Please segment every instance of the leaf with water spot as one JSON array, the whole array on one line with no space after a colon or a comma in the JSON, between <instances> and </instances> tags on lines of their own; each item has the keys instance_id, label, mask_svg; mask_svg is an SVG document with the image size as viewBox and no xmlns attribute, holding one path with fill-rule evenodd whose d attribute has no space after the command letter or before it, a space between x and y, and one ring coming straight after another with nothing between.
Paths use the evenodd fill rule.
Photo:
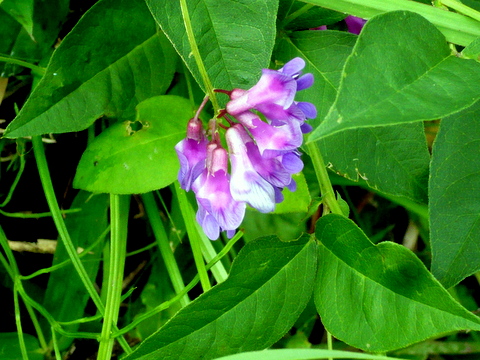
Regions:
<instances>
[{"instance_id":1,"label":"leaf with water spot","mask_svg":"<svg viewBox=\"0 0 480 360\"><path fill-rule=\"evenodd\" d=\"M165 95L147 99L137 106L137 116L135 121L125 121L116 123L105 131L90 144L81 158L74 181L74 187L93 192L102 192L122 194L142 193L165 187L175 181L179 168L179 162L174 147L185 135L187 122L192 117L193 113L190 102L184 98L172 95Z\"/></svg>"}]
</instances>

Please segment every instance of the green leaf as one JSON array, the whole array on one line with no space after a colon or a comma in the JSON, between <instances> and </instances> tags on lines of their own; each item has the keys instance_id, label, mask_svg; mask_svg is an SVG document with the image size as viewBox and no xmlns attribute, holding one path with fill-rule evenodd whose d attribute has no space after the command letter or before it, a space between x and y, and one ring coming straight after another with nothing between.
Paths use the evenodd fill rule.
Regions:
<instances>
[{"instance_id":1,"label":"green leaf","mask_svg":"<svg viewBox=\"0 0 480 360\"><path fill-rule=\"evenodd\" d=\"M0 8L0 32L2 35L0 38L0 53L3 56L8 56L21 59L36 60L38 53L38 44L35 43L28 34L25 29L6 12ZM0 63L0 77L9 77L14 75L23 69L23 68L16 65Z\"/></svg>"},{"instance_id":2,"label":"green leaf","mask_svg":"<svg viewBox=\"0 0 480 360\"><path fill-rule=\"evenodd\" d=\"M431 24L418 14L402 11L397 11L377 16L368 21L343 69L342 80L337 97L327 116L317 129L311 134L308 141L312 142L346 129L398 124L408 122L435 119L454 113L471 105L480 97L480 87L476 86L480 81L480 63L473 60L459 58L452 54L443 35Z\"/></svg>"},{"instance_id":3,"label":"green leaf","mask_svg":"<svg viewBox=\"0 0 480 360\"><path fill-rule=\"evenodd\" d=\"M278 0L265 0L261 1L249 0L232 1L228 0L188 0L187 4L197 45L214 88L230 90L234 88L249 88L257 82L262 68L268 67L275 37L275 23ZM146 0L147 5L158 23L187 65L199 84L204 85L194 59L191 55L191 49L188 41L179 1L163 0Z\"/></svg>"},{"instance_id":4,"label":"green leaf","mask_svg":"<svg viewBox=\"0 0 480 360\"><path fill-rule=\"evenodd\" d=\"M2 356L2 360L15 360L22 359L22 355L19 343L18 333L0 333L0 353ZM29 360L43 360L44 358L42 350L39 345L38 339L31 335L23 333L25 343L27 350Z\"/></svg>"},{"instance_id":5,"label":"green leaf","mask_svg":"<svg viewBox=\"0 0 480 360\"><path fill-rule=\"evenodd\" d=\"M44 299L44 306L57 321L72 321L83 317L89 296L80 278L71 263L54 271L50 275ZM81 212L69 215L64 219L75 247L80 250L85 249L97 241L108 225L107 217L109 201L108 196L101 194L93 195L87 192L80 192L73 201L72 208L81 208ZM104 239L103 239L83 257L82 261L91 281L95 281L101 261ZM52 265L61 263L69 258L62 241L58 241ZM58 341L60 349L66 349L71 343L73 338L61 337ZM73 332L78 330L79 324L66 326L66 330Z\"/></svg>"},{"instance_id":6,"label":"green leaf","mask_svg":"<svg viewBox=\"0 0 480 360\"><path fill-rule=\"evenodd\" d=\"M316 224L316 237L320 241L318 257L319 261L315 292L315 302L323 323L326 328L332 335L354 347L374 352L383 352L404 347L428 338L460 330L480 330L480 319L458 304L431 274L414 254L403 246L389 242L383 242L375 246L352 221L339 215L330 214L321 218Z\"/></svg>"},{"instance_id":7,"label":"green leaf","mask_svg":"<svg viewBox=\"0 0 480 360\"><path fill-rule=\"evenodd\" d=\"M478 38L475 40L470 44L466 47L465 47L461 53L465 58L472 59L476 60L480 62L480 38Z\"/></svg>"},{"instance_id":8,"label":"green leaf","mask_svg":"<svg viewBox=\"0 0 480 360\"><path fill-rule=\"evenodd\" d=\"M347 130L322 139L318 143L321 152L328 163L329 168L345 178L358 182L365 182L370 187L382 193L398 196L402 196L420 202L427 203L427 189L430 157L426 142L422 122L392 126Z\"/></svg>"},{"instance_id":9,"label":"green leaf","mask_svg":"<svg viewBox=\"0 0 480 360\"><path fill-rule=\"evenodd\" d=\"M65 38L52 57L46 73L18 115L6 130L6 136L13 138L23 136L78 131L86 128L101 116L120 117L126 118L133 115L134 107L144 99L164 93L171 82L175 68L175 54L165 37L157 32L155 23L142 0L102 0L92 7Z\"/></svg>"},{"instance_id":10,"label":"green leaf","mask_svg":"<svg viewBox=\"0 0 480 360\"><path fill-rule=\"evenodd\" d=\"M283 189L284 200L280 203L276 205L275 209L274 214L291 213L295 213L307 212L311 201L309 190L303 173L299 173L292 176L292 179L297 183L297 187L296 191L292 192L287 188Z\"/></svg>"},{"instance_id":11,"label":"green leaf","mask_svg":"<svg viewBox=\"0 0 480 360\"><path fill-rule=\"evenodd\" d=\"M480 249L477 244L480 234L480 164L478 160L478 156L480 149L480 129L479 125L480 107L480 101L473 106L466 110L442 120L432 153L432 164L429 188L430 200L430 219L432 254L432 272L446 288L451 287L466 277L480 270Z\"/></svg>"},{"instance_id":12,"label":"green leaf","mask_svg":"<svg viewBox=\"0 0 480 360\"><path fill-rule=\"evenodd\" d=\"M175 181L179 168L179 162L174 147L185 135L187 122L193 115L190 102L186 99L173 95L164 95L151 98L140 103L137 107L137 115L135 121L118 122L99 135L88 147L81 158L74 181L74 187L93 192L105 192L119 194L127 194L142 193L165 187Z\"/></svg>"},{"instance_id":13,"label":"green leaf","mask_svg":"<svg viewBox=\"0 0 480 360\"><path fill-rule=\"evenodd\" d=\"M332 31L309 31L293 32L289 37L285 36L281 39L274 55L276 61L284 63L296 57L301 57L307 62L305 72L309 72L314 75L315 81L313 85L310 89L298 92L296 95L296 101L303 101L312 102L317 107L317 119L308 121L312 126L316 127L319 123L327 114L336 97L343 67L346 60L350 54L358 36L346 32Z\"/></svg>"},{"instance_id":14,"label":"green leaf","mask_svg":"<svg viewBox=\"0 0 480 360\"><path fill-rule=\"evenodd\" d=\"M365 354L356 352L341 351L335 350L313 349L275 349L271 350L248 352L217 358L217 360L314 360L331 358L348 359L382 360L395 360L397 358L378 355Z\"/></svg>"},{"instance_id":15,"label":"green leaf","mask_svg":"<svg viewBox=\"0 0 480 360\"><path fill-rule=\"evenodd\" d=\"M147 339L130 355L125 358L129 360L138 359L211 359L216 357L244 351L263 349L270 346L289 330L304 308L311 297L316 265L316 246L309 236L304 236L297 241L283 242L274 237L265 237L249 243L244 247L234 261L229 278L201 296L184 308L154 335Z\"/></svg>"},{"instance_id":16,"label":"green leaf","mask_svg":"<svg viewBox=\"0 0 480 360\"><path fill-rule=\"evenodd\" d=\"M18 23L22 25L25 30L31 35L33 31L33 14L34 0L4 0L0 3L0 7L14 18L15 18Z\"/></svg>"}]
</instances>

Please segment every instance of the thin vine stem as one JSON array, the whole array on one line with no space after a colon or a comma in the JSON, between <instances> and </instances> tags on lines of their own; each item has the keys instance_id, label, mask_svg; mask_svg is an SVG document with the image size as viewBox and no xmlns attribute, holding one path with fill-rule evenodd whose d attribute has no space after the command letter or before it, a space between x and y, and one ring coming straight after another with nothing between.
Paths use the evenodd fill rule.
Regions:
<instances>
[{"instance_id":1,"label":"thin vine stem","mask_svg":"<svg viewBox=\"0 0 480 360\"><path fill-rule=\"evenodd\" d=\"M142 199L145 207L146 212L159 249L174 289L177 294L181 292L185 287L181 273L169 243L169 240L163 224L159 216L160 212L154 198L153 193L149 192L142 195ZM183 308L191 302L187 294L179 300Z\"/></svg>"},{"instance_id":2,"label":"thin vine stem","mask_svg":"<svg viewBox=\"0 0 480 360\"><path fill-rule=\"evenodd\" d=\"M128 215L128 209L131 196L110 194L111 241L110 242L110 258L107 282L107 292L104 319L100 339L100 345L97 358L100 360L107 360L111 359L114 344L114 340L111 336L113 326L117 323L121 301L123 274L124 276L124 267L126 251Z\"/></svg>"},{"instance_id":3,"label":"thin vine stem","mask_svg":"<svg viewBox=\"0 0 480 360\"><path fill-rule=\"evenodd\" d=\"M218 113L220 109L213 87L207 72L198 48L189 14L188 8L186 0L180 0L180 5L183 18L188 39L191 49L193 56L195 60L207 93L213 106L215 113Z\"/></svg>"},{"instance_id":4,"label":"thin vine stem","mask_svg":"<svg viewBox=\"0 0 480 360\"><path fill-rule=\"evenodd\" d=\"M316 143L307 143L307 147L308 151L313 163L315 171L319 184L322 197L324 203L332 213L343 215L343 213L335 197L334 191L330 180L328 174L327 169L320 151Z\"/></svg>"},{"instance_id":5,"label":"thin vine stem","mask_svg":"<svg viewBox=\"0 0 480 360\"><path fill-rule=\"evenodd\" d=\"M25 61L14 58L2 56L0 56L0 62L4 62L22 66L23 67L31 69L33 72L41 76L45 75L46 69L30 63Z\"/></svg>"},{"instance_id":6,"label":"thin vine stem","mask_svg":"<svg viewBox=\"0 0 480 360\"><path fill-rule=\"evenodd\" d=\"M60 238L64 245L70 259L83 284L98 310L103 315L105 312L105 308L78 255L68 232L55 196L52 182L49 171L41 136L33 136L32 141L33 147L41 182L49 208ZM119 338L118 341L124 351L128 354L132 351L125 338Z\"/></svg>"}]
</instances>

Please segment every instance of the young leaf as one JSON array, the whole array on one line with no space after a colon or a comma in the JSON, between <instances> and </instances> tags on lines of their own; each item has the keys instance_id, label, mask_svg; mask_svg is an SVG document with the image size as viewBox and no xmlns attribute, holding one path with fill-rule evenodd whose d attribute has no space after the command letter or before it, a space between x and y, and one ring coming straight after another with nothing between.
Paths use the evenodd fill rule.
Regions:
<instances>
[{"instance_id":1,"label":"young leaf","mask_svg":"<svg viewBox=\"0 0 480 360\"><path fill-rule=\"evenodd\" d=\"M164 95L151 98L140 103L137 107L137 115L135 121L118 122L99 135L88 147L81 158L74 181L74 187L93 192L105 192L119 194L141 193L165 187L172 183L177 177L179 162L174 147L185 135L187 122L193 115L190 103L187 99L172 95Z\"/></svg>"},{"instance_id":2,"label":"young leaf","mask_svg":"<svg viewBox=\"0 0 480 360\"><path fill-rule=\"evenodd\" d=\"M400 245L387 241L375 246L352 221L339 215L331 214L321 218L316 224L316 237L321 242L318 255L319 261L315 292L315 302L323 323L329 332L337 338L355 347L372 352L384 352L403 347L432 337L459 330L480 330L480 319L458 304L431 274L422 263L411 251Z\"/></svg>"},{"instance_id":3,"label":"young leaf","mask_svg":"<svg viewBox=\"0 0 480 360\"><path fill-rule=\"evenodd\" d=\"M34 0L4 0L0 2L0 8L1 8L12 16L18 23L22 25L25 30L32 36L33 28L33 16Z\"/></svg>"},{"instance_id":4,"label":"young leaf","mask_svg":"<svg viewBox=\"0 0 480 360\"><path fill-rule=\"evenodd\" d=\"M316 246L309 236L304 236L297 241L283 242L274 237L265 237L249 243L245 246L234 261L229 278L198 298L180 311L159 331L147 339L130 355L125 358L129 360L138 359L208 359L244 351L263 349L270 346L289 330L304 308L311 297L316 265Z\"/></svg>"},{"instance_id":5,"label":"young leaf","mask_svg":"<svg viewBox=\"0 0 480 360\"><path fill-rule=\"evenodd\" d=\"M261 1L247 0L236 1L224 0L188 0L187 4L196 41L213 87L230 90L234 88L249 88L258 81L260 69L268 67L275 37L275 23L278 0L265 0ZM203 82L194 59L191 55L191 49L188 41L179 1L163 0L146 0L147 5L158 23L187 65L199 84L203 87Z\"/></svg>"},{"instance_id":6,"label":"young leaf","mask_svg":"<svg viewBox=\"0 0 480 360\"><path fill-rule=\"evenodd\" d=\"M376 16L368 21L359 37L352 53L345 64L342 75L342 80L336 100L323 122L309 137L310 142L346 129L398 124L408 122L436 119L464 109L474 103L480 96L480 63L473 60L459 58L452 54L442 34L430 23L418 14L402 11L397 11Z\"/></svg>"},{"instance_id":7,"label":"young leaf","mask_svg":"<svg viewBox=\"0 0 480 360\"><path fill-rule=\"evenodd\" d=\"M448 288L456 284L464 278L480 270L480 249L477 244L480 234L480 164L478 160L478 155L480 151L480 130L478 121L480 114L480 102L477 102L474 106L450 117L443 119L432 152L432 167L429 187L430 201L430 217L431 241L433 257L432 262L432 272L443 285Z\"/></svg>"},{"instance_id":8,"label":"young leaf","mask_svg":"<svg viewBox=\"0 0 480 360\"><path fill-rule=\"evenodd\" d=\"M156 26L143 0L102 0L92 7L65 38L52 57L46 73L18 115L6 130L6 137L13 138L23 136L78 131L86 128L102 115L119 117L132 115L136 105L146 98L164 93L170 84L175 68L175 56L173 50L163 35L157 32Z\"/></svg>"}]
</instances>

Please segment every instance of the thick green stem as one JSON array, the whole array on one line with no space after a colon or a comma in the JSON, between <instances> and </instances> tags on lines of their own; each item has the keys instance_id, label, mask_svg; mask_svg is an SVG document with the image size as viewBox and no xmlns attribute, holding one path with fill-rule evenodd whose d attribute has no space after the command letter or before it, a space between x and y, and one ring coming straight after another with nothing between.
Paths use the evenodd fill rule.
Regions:
<instances>
[{"instance_id":1,"label":"thick green stem","mask_svg":"<svg viewBox=\"0 0 480 360\"><path fill-rule=\"evenodd\" d=\"M170 277L174 289L177 294L181 292L185 287L182 276L169 243L169 240L163 224L159 216L159 210L154 198L153 194L150 192L142 195L142 197L146 213L149 219L156 241ZM187 294L180 301L183 308L190 302L190 300Z\"/></svg>"},{"instance_id":2,"label":"thick green stem","mask_svg":"<svg viewBox=\"0 0 480 360\"><path fill-rule=\"evenodd\" d=\"M186 193L179 185L178 182L173 184L179 204L182 215L185 223L195 262L202 287L204 292L208 291L211 287L201 249L201 239L198 230L196 226L196 222L193 210L187 198Z\"/></svg>"},{"instance_id":3,"label":"thick green stem","mask_svg":"<svg viewBox=\"0 0 480 360\"><path fill-rule=\"evenodd\" d=\"M323 204L327 206L332 213L343 215L343 213L336 199L332 185L328 175L327 169L317 144L315 143L308 143L307 146L309 154L312 160L320 188Z\"/></svg>"},{"instance_id":4,"label":"thick green stem","mask_svg":"<svg viewBox=\"0 0 480 360\"><path fill-rule=\"evenodd\" d=\"M130 199L130 195L118 195L110 194L111 241L110 242L110 259L107 283L107 293L104 318L100 340L100 345L97 359L102 360L107 360L111 359L114 342L114 338L111 337L112 330L117 322L120 308L126 251L128 215L128 211Z\"/></svg>"},{"instance_id":5,"label":"thick green stem","mask_svg":"<svg viewBox=\"0 0 480 360\"><path fill-rule=\"evenodd\" d=\"M207 72L198 48L190 18L186 0L180 0L180 4L183 18L189 43L191 48L192 53L195 60L207 93L213 106L215 113L218 113L219 107L213 87Z\"/></svg>"},{"instance_id":6,"label":"thick green stem","mask_svg":"<svg viewBox=\"0 0 480 360\"><path fill-rule=\"evenodd\" d=\"M103 316L105 312L105 308L79 257L65 225L60 209L56 200L52 182L49 171L41 136L33 136L32 141L36 162L45 196L61 241L62 241L75 269L79 276L82 282L97 308ZM131 349L125 339L120 338L119 342L125 352L130 353Z\"/></svg>"}]
</instances>

